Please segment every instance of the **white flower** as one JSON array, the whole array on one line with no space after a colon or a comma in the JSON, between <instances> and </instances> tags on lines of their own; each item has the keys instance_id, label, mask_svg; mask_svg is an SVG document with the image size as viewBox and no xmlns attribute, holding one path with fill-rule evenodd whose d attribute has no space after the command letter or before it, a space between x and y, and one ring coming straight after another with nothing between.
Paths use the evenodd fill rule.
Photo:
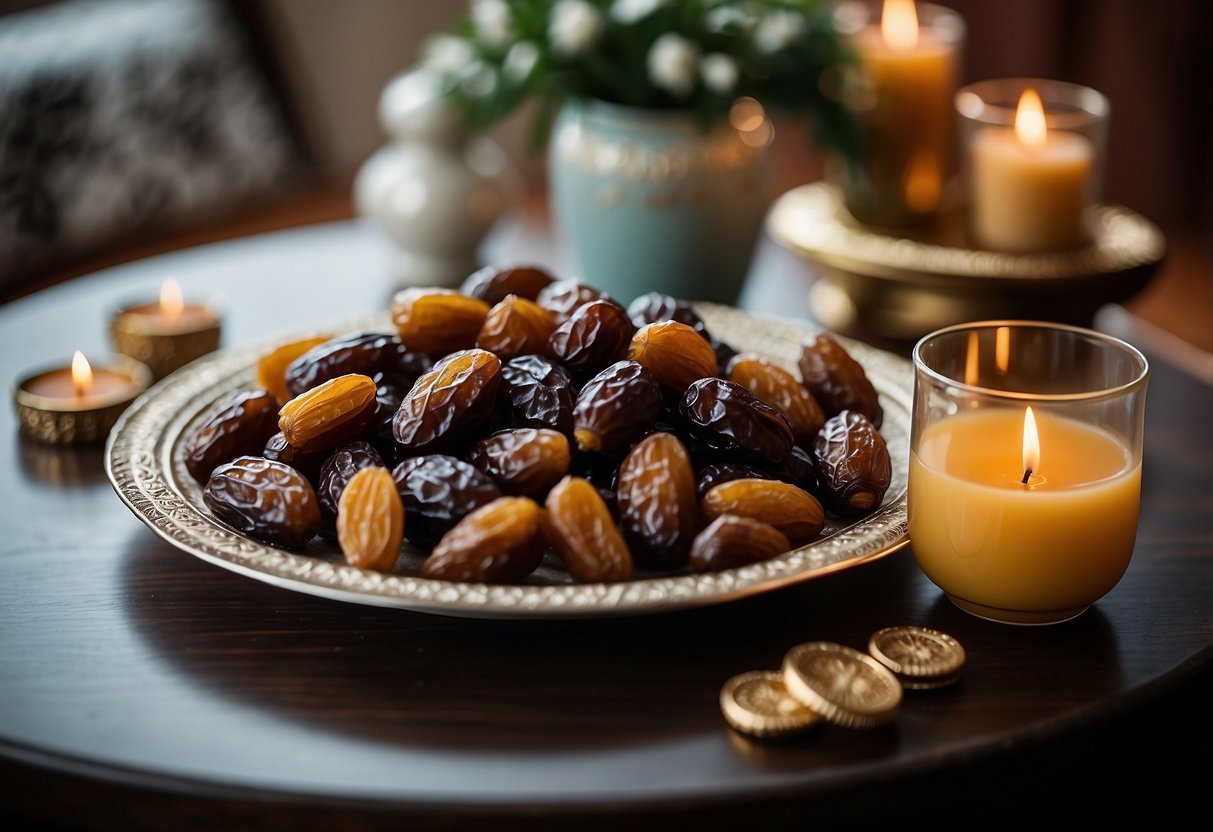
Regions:
<instances>
[{"instance_id":1,"label":"white flower","mask_svg":"<svg viewBox=\"0 0 1213 832\"><path fill-rule=\"evenodd\" d=\"M758 24L755 33L755 42L759 49L768 53L776 52L786 47L799 37L804 30L805 24L804 17L798 12L784 9L771 12Z\"/></svg>"},{"instance_id":2,"label":"white flower","mask_svg":"<svg viewBox=\"0 0 1213 832\"><path fill-rule=\"evenodd\" d=\"M432 37L425 45L421 61L431 68L445 74L457 74L465 70L475 56L475 52L470 42L460 37L445 34Z\"/></svg>"},{"instance_id":3,"label":"white flower","mask_svg":"<svg viewBox=\"0 0 1213 832\"><path fill-rule=\"evenodd\" d=\"M531 73L539 59L539 49L532 41L519 41L510 48L504 60L503 71L508 78L517 83L524 81Z\"/></svg>"},{"instance_id":4,"label":"white flower","mask_svg":"<svg viewBox=\"0 0 1213 832\"><path fill-rule=\"evenodd\" d=\"M476 60L466 66L464 70L460 73L459 84L464 93L474 98L482 98L491 95L497 87L498 79L496 71L488 64L480 60Z\"/></svg>"},{"instance_id":5,"label":"white flower","mask_svg":"<svg viewBox=\"0 0 1213 832\"><path fill-rule=\"evenodd\" d=\"M610 10L610 16L615 20L624 25L631 25L645 18L665 4L666 0L615 0Z\"/></svg>"},{"instance_id":6,"label":"white flower","mask_svg":"<svg viewBox=\"0 0 1213 832\"><path fill-rule=\"evenodd\" d=\"M500 49L512 42L515 36L512 12L505 0L473 0L471 7L470 16L478 37L483 42L491 47Z\"/></svg>"},{"instance_id":7,"label":"white flower","mask_svg":"<svg viewBox=\"0 0 1213 832\"><path fill-rule=\"evenodd\" d=\"M598 11L585 0L560 0L553 7L549 24L549 36L554 51L560 54L573 55L583 51L598 38L605 26Z\"/></svg>"},{"instance_id":8,"label":"white flower","mask_svg":"<svg viewBox=\"0 0 1213 832\"><path fill-rule=\"evenodd\" d=\"M747 29L754 24L754 17L738 7L725 5L715 8L708 12L705 18L705 25L709 32L721 32L734 25L740 28Z\"/></svg>"},{"instance_id":9,"label":"white flower","mask_svg":"<svg viewBox=\"0 0 1213 832\"><path fill-rule=\"evenodd\" d=\"M695 81L699 55L697 46L689 40L673 33L667 33L660 36L654 43L647 57L647 64L649 75L656 86L667 89L677 97L684 97L692 91Z\"/></svg>"},{"instance_id":10,"label":"white flower","mask_svg":"<svg viewBox=\"0 0 1213 832\"><path fill-rule=\"evenodd\" d=\"M736 61L730 56L720 53L712 53L703 57L699 67L700 74L706 87L713 92L724 95L731 92L737 84L739 73Z\"/></svg>"}]
</instances>

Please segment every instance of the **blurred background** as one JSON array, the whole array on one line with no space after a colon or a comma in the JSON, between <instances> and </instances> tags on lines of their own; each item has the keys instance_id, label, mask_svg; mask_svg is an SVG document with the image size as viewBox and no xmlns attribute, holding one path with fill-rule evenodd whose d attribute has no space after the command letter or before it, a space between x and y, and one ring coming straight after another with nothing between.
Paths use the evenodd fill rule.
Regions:
<instances>
[{"instance_id":1,"label":"blurred background","mask_svg":"<svg viewBox=\"0 0 1213 832\"><path fill-rule=\"evenodd\" d=\"M388 79L415 62L420 43L468 8L465 0L251 0L0 0L0 292L5 300L107 264L213 238L352 216L351 183L358 167L387 140L376 116L379 96ZM1086 84L1107 94L1112 110L1105 199L1140 212L1163 227L1171 245L1161 277L1135 302L1148 318L1153 296L1174 291L1192 295L1197 309L1213 310L1213 58L1213 5L1205 0L1021 0L1013 3L952 0L968 27L962 82L1016 75L1047 77ZM775 139L782 187L820 178L821 161L797 125L782 125ZM544 193L543 164L526 147L525 109L494 129L494 135L521 167L536 199ZM1190 341L1209 342L1209 319L1174 323ZM1172 286L1167 276L1177 260L1204 277Z\"/></svg>"}]
</instances>

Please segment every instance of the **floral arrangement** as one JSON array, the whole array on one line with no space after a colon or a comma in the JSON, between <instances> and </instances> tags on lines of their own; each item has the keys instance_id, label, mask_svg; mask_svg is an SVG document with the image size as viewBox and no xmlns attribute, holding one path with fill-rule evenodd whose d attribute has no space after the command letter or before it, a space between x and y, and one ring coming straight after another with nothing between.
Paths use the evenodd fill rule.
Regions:
<instances>
[{"instance_id":1,"label":"floral arrangement","mask_svg":"<svg viewBox=\"0 0 1213 832\"><path fill-rule=\"evenodd\" d=\"M814 137L824 147L849 155L857 140L851 117L839 99L843 67L854 60L848 44L835 28L829 3L824 0L471 0L469 11L451 29L430 38L422 47L421 64L442 74L450 93L464 106L471 127L481 130L513 112L528 99L538 102L535 139L542 144L556 109L569 98L595 98L630 107L690 110L707 126L725 116L738 97L750 96L772 112L808 118Z\"/></svg>"}]
</instances>

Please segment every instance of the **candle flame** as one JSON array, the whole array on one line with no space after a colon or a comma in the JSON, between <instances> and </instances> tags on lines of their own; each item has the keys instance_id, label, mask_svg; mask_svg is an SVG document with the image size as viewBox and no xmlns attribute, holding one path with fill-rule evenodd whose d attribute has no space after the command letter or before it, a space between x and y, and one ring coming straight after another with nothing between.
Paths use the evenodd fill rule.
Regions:
<instances>
[{"instance_id":1,"label":"candle flame","mask_svg":"<svg viewBox=\"0 0 1213 832\"><path fill-rule=\"evenodd\" d=\"M1047 139L1047 128L1042 100L1037 92L1033 88L1028 88L1022 93L1017 106L1014 124L1014 128L1017 138L1023 146L1031 148L1038 148L1043 146Z\"/></svg>"},{"instance_id":2,"label":"candle flame","mask_svg":"<svg viewBox=\"0 0 1213 832\"><path fill-rule=\"evenodd\" d=\"M1010 340L1011 334L1010 327L1002 326L996 329L995 358L997 368L1000 374L1006 374L1009 367Z\"/></svg>"},{"instance_id":3,"label":"candle flame","mask_svg":"<svg viewBox=\"0 0 1213 832\"><path fill-rule=\"evenodd\" d=\"M160 313L171 322L176 320L181 316L184 306L182 291L178 282L172 278L168 278L162 285L160 293Z\"/></svg>"},{"instance_id":4,"label":"candle flame","mask_svg":"<svg viewBox=\"0 0 1213 832\"><path fill-rule=\"evenodd\" d=\"M917 45L919 36L919 26L916 8L913 0L885 0L882 11L881 24L881 32L883 40L889 47L900 50L911 50Z\"/></svg>"},{"instance_id":5,"label":"candle flame","mask_svg":"<svg viewBox=\"0 0 1213 832\"><path fill-rule=\"evenodd\" d=\"M1040 445L1036 422L1032 408L1030 406L1026 408L1024 422L1022 458L1023 467L1025 472L1023 482L1027 484L1029 476L1039 468L1040 460Z\"/></svg>"},{"instance_id":6,"label":"candle flame","mask_svg":"<svg viewBox=\"0 0 1213 832\"><path fill-rule=\"evenodd\" d=\"M93 374L89 363L84 355L78 349L73 356L71 367L72 384L77 397L82 397L91 389L93 382Z\"/></svg>"}]
</instances>

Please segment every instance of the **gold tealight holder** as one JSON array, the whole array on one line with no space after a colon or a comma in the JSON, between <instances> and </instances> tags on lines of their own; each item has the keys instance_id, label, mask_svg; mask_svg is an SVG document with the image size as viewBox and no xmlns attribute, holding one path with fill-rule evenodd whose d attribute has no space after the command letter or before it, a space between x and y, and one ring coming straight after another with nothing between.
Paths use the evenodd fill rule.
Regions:
<instances>
[{"instance_id":1,"label":"gold tealight holder","mask_svg":"<svg viewBox=\"0 0 1213 832\"><path fill-rule=\"evenodd\" d=\"M162 285L160 301L128 305L119 309L110 319L110 339L114 350L147 365L157 381L192 361L218 349L221 336L220 318L216 312L206 305L184 303L179 286L171 280Z\"/></svg>"},{"instance_id":2,"label":"gold tealight holder","mask_svg":"<svg viewBox=\"0 0 1213 832\"><path fill-rule=\"evenodd\" d=\"M77 353L71 365L49 368L34 372L19 381L14 391L14 402L21 431L33 440L50 445L86 445L103 441L126 408L153 383L152 373L147 366L123 354L93 367L82 354Z\"/></svg>"}]
</instances>

